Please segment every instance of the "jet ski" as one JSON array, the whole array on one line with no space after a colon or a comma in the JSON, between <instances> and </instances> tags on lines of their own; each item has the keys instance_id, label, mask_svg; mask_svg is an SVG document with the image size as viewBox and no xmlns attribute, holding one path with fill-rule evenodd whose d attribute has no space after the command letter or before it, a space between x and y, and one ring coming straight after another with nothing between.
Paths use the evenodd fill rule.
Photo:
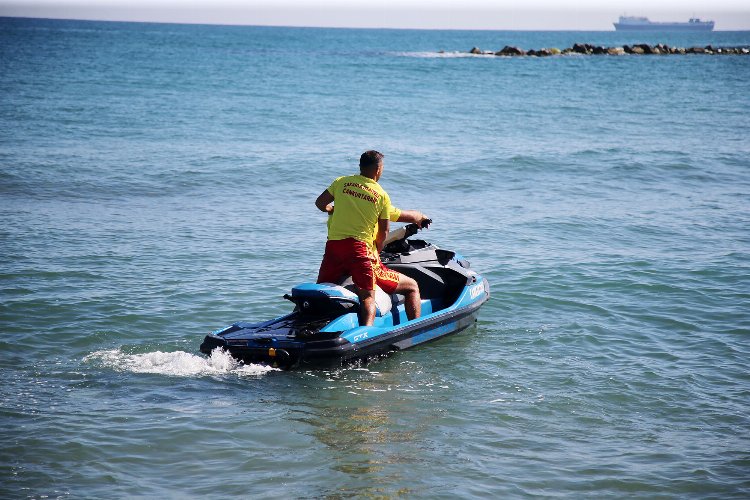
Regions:
<instances>
[{"instance_id":1,"label":"jet ski","mask_svg":"<svg viewBox=\"0 0 750 500\"><path fill-rule=\"evenodd\" d=\"M268 321L258 322L240 321L208 334L199 348L202 353L209 354L216 349L222 349L244 363L261 363L284 369L333 368L364 362L464 330L475 322L480 308L490 297L488 281L470 268L469 262L459 253L444 249L420 239L408 239L419 231L417 224L410 224L389 233L380 258L387 267L415 279L420 288L422 313L419 318L408 320L402 295L389 295L380 289L376 290L376 317L373 326L359 326L359 299L350 276L338 283L300 283L283 296L295 305L291 313Z\"/></svg>"}]
</instances>

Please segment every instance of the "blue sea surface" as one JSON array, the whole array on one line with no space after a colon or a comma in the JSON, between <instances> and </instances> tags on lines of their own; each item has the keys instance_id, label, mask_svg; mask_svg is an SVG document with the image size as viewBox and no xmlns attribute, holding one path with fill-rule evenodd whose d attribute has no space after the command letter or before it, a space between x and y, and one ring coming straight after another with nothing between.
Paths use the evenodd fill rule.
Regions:
<instances>
[{"instance_id":1,"label":"blue sea surface","mask_svg":"<svg viewBox=\"0 0 750 500\"><path fill-rule=\"evenodd\" d=\"M0 498L242 497L247 498L523 498L749 498L750 481L750 56L577 56L510 58L466 55L468 49L567 47L575 43L749 46L750 33L632 34L613 32L524 32L313 29L87 22L0 18ZM436 221L423 237L444 248L460 251L490 282L492 295L474 328L360 367L331 371L278 371L197 352L204 334L234 321L268 319L290 310L281 296L297 283L315 278L325 242L326 219L312 204L334 177L356 172L360 152L373 148L385 153L384 187L398 207L423 210Z\"/></svg>"}]
</instances>

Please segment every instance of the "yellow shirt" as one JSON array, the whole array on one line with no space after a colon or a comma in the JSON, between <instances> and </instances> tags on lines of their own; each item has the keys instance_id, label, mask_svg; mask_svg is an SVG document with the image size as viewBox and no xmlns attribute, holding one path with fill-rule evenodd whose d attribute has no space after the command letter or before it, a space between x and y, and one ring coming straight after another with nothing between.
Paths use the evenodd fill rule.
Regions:
<instances>
[{"instance_id":1,"label":"yellow shirt","mask_svg":"<svg viewBox=\"0 0 750 500\"><path fill-rule=\"evenodd\" d=\"M337 240L352 238L365 242L374 248L374 244L377 233L378 219L384 219L397 220L400 215L401 211L391 205L389 196L375 180L361 175L353 175L336 178L327 190L334 198L335 209L328 222L328 239Z\"/></svg>"}]
</instances>

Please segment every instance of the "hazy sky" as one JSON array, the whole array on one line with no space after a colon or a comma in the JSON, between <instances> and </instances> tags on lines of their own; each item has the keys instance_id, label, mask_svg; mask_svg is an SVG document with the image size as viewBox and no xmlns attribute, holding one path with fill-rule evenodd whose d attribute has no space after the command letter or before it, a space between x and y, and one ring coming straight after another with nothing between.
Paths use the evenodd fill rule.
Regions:
<instances>
[{"instance_id":1,"label":"hazy sky","mask_svg":"<svg viewBox=\"0 0 750 500\"><path fill-rule=\"evenodd\" d=\"M0 0L0 16L19 16L88 19L234 24L303 26L475 29L536 29L613 30L612 22L620 15L643 15L657 21L684 21L695 16L716 21L716 30L750 30L750 0L661 0L525 0L521 1L483 0L213 0Z\"/></svg>"}]
</instances>

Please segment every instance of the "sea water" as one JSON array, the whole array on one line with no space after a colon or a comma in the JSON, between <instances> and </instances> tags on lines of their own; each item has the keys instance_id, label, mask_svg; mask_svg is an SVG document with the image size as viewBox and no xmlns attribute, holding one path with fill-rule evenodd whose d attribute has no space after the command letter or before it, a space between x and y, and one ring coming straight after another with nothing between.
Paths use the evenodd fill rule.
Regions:
<instances>
[{"instance_id":1,"label":"sea water","mask_svg":"<svg viewBox=\"0 0 750 500\"><path fill-rule=\"evenodd\" d=\"M236 27L0 19L0 496L7 498L201 497L214 498L476 497L747 498L750 494L750 106L750 56L690 56L505 58L464 54L475 45L483 49L567 47L576 42L609 45L645 42L684 46L750 45L749 33L651 34L561 32L417 31ZM205 333L235 321L273 318L290 310L281 296L297 283L314 279L325 242L325 218L312 203L336 176L357 172L357 157L368 148L385 153L383 184L397 207L422 210L435 220L424 238L465 255L491 285L492 299L482 308L475 328L361 367L334 371L285 372L197 352Z\"/></svg>"}]
</instances>

